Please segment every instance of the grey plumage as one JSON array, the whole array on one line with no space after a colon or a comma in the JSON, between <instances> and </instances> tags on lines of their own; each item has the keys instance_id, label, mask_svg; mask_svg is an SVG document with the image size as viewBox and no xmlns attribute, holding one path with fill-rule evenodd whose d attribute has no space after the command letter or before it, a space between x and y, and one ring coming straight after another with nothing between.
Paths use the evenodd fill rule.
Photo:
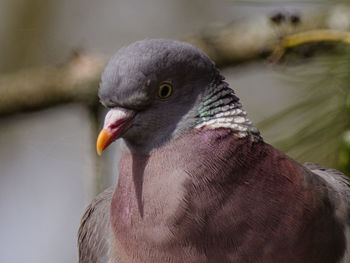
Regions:
<instances>
[{"instance_id":1,"label":"grey plumage","mask_svg":"<svg viewBox=\"0 0 350 263\"><path fill-rule=\"evenodd\" d=\"M197 109L206 86L215 78L222 79L211 60L204 54L190 44L162 39L151 39L153 40L138 41L120 50L111 59L103 73L99 91L101 103L110 108L121 107L138 111L131 128L122 136L136 152L148 152L153 148L161 145L172 138L180 136L198 122L197 115ZM167 81L171 82L173 86L177 87L170 98L166 100L159 100L156 95L159 85Z\"/></svg>"},{"instance_id":2,"label":"grey plumage","mask_svg":"<svg viewBox=\"0 0 350 263\"><path fill-rule=\"evenodd\" d=\"M87 208L81 220L81 224L78 232L79 256L79 262L88 262L103 263L108 262L109 254L109 250L111 237L110 220L110 203L114 190L112 186L98 195Z\"/></svg>"},{"instance_id":3,"label":"grey plumage","mask_svg":"<svg viewBox=\"0 0 350 263\"><path fill-rule=\"evenodd\" d=\"M335 169L328 168L324 166L318 164L310 163L304 163L304 166L320 177L327 182L327 185L332 195L332 200L334 203L335 209L337 209L338 216L342 218L349 226L350 222L350 178L346 176L342 173ZM350 239L350 228L348 234Z\"/></svg>"},{"instance_id":4,"label":"grey plumage","mask_svg":"<svg viewBox=\"0 0 350 263\"><path fill-rule=\"evenodd\" d=\"M111 59L103 74L99 92L101 102L107 107L111 108L105 119L104 127L98 139L97 146L99 153L115 139L123 138L117 190L113 193L110 188L95 199L84 214L79 232L80 263L105 262L113 263L202 262L258 262L321 263L350 262L349 202L350 190L348 178L338 171L309 163L301 165L264 142L259 132L249 120L238 99L215 67L214 63L203 53L189 44L171 40L143 40L122 49ZM168 86L164 93L158 92L164 83Z\"/></svg>"}]
</instances>

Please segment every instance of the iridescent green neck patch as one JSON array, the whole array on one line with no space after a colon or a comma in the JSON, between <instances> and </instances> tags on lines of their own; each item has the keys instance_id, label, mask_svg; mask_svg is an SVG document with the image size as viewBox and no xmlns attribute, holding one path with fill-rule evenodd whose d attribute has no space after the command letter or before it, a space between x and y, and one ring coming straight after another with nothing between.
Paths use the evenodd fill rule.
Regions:
<instances>
[{"instance_id":1,"label":"iridescent green neck patch","mask_svg":"<svg viewBox=\"0 0 350 263\"><path fill-rule=\"evenodd\" d=\"M252 136L255 139L260 138L260 134L258 130L247 117L246 112L242 108L242 106L237 96L235 96L234 91L229 87L227 83L221 81L220 83L213 83L204 96L198 110L198 118L199 120L196 126L197 129L204 129L229 128L235 131L237 136L241 138L248 136Z\"/></svg>"}]
</instances>

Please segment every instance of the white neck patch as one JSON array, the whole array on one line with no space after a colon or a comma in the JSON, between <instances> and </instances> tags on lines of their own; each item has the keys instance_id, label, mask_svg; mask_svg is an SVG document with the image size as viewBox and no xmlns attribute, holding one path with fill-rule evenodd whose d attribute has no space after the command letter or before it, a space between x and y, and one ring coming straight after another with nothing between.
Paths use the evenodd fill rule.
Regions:
<instances>
[{"instance_id":1,"label":"white neck patch","mask_svg":"<svg viewBox=\"0 0 350 263\"><path fill-rule=\"evenodd\" d=\"M234 130L239 138L243 138L249 136L254 140L261 139L260 134L258 130L247 117L247 113L243 110L238 98L235 95L233 90L229 88L227 83L222 82L219 84L213 84L208 90L207 94L204 94L203 101L200 105L198 112L199 121L195 128L198 129L207 129L228 128Z\"/></svg>"}]
</instances>

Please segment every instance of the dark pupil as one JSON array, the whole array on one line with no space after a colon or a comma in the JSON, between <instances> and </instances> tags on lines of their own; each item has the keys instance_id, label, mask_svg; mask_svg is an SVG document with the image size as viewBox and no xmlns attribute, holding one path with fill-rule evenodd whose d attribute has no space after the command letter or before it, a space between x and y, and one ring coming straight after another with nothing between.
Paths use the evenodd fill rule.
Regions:
<instances>
[{"instance_id":1,"label":"dark pupil","mask_svg":"<svg viewBox=\"0 0 350 263\"><path fill-rule=\"evenodd\" d=\"M161 97L165 97L169 95L168 94L170 90L171 89L167 86L163 86L163 89L162 87L160 94L161 92Z\"/></svg>"}]
</instances>

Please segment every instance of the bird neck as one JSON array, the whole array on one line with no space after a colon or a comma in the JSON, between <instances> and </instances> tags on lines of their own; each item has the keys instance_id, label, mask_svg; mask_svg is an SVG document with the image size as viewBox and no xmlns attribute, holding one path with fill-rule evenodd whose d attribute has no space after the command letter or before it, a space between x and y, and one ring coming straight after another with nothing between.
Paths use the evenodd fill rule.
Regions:
<instances>
[{"instance_id":1,"label":"bird neck","mask_svg":"<svg viewBox=\"0 0 350 263\"><path fill-rule=\"evenodd\" d=\"M244 111L238 97L234 93L227 83L223 81L223 77L219 76L212 82L207 90L204 94L201 102L198 108L198 113L197 117L198 121L195 127L197 129L208 129L227 128L232 129L239 138L251 137L254 140L261 140L260 133L259 131L248 118L246 111Z\"/></svg>"}]
</instances>

